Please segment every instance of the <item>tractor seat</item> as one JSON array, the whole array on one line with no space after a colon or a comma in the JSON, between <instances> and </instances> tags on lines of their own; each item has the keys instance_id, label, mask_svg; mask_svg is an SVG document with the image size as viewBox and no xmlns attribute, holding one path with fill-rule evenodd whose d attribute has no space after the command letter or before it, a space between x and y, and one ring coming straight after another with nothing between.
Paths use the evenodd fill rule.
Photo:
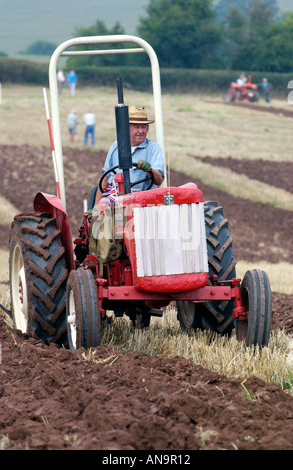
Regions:
<instances>
[{"instance_id":1,"label":"tractor seat","mask_svg":"<svg viewBox=\"0 0 293 470\"><path fill-rule=\"evenodd\" d=\"M88 205L87 210L89 210L93 209L95 201L96 195L98 189L98 185L94 187L93 187L90 193L88 201Z\"/></svg>"}]
</instances>

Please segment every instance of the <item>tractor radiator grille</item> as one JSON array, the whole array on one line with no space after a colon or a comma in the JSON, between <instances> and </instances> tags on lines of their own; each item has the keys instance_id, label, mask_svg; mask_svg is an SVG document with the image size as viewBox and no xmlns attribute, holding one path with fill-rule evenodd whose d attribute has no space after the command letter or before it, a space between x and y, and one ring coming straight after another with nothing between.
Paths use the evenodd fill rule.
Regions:
<instances>
[{"instance_id":1,"label":"tractor radiator grille","mask_svg":"<svg viewBox=\"0 0 293 470\"><path fill-rule=\"evenodd\" d=\"M187 273L193 273L208 272L208 268L206 238L203 203L192 204L170 205L139 207L134 208L134 230L137 264L137 276L141 277L167 275L173 275Z\"/></svg>"}]
</instances>

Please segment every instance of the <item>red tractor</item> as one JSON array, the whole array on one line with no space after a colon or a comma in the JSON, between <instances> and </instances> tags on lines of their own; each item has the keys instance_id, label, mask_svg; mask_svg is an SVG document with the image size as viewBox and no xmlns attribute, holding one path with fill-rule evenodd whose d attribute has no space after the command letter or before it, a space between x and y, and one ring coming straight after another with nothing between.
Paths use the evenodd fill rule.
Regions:
<instances>
[{"instance_id":1,"label":"red tractor","mask_svg":"<svg viewBox=\"0 0 293 470\"><path fill-rule=\"evenodd\" d=\"M241 80L236 82L232 82L226 95L225 96L225 100L229 102L233 102L236 100L240 101L247 100L250 102L258 101L259 97L257 90L258 86L251 82L252 78L253 77L249 76L247 81Z\"/></svg>"},{"instance_id":2,"label":"red tractor","mask_svg":"<svg viewBox=\"0 0 293 470\"><path fill-rule=\"evenodd\" d=\"M166 181L162 187L141 192L136 190L129 178L129 170L132 166L129 135L128 108L123 101L122 81L118 80L118 104L115 108L120 172L116 173L115 179L118 186L118 196L114 203L105 204L106 198L102 198L96 211L85 212L78 236L73 242L66 207L56 72L57 59L62 55L75 53L67 50L77 44L92 44L126 42L140 46L122 52L145 52L149 55L152 69L157 140L164 152L159 66L155 52L144 40L133 36L116 36L88 37L69 40L59 46L51 58L49 73L53 130L52 147L58 196L40 192L34 197L34 211L15 216L10 234L10 266L11 310L15 328L41 339L48 344L52 342L68 347L73 351L81 347L86 349L98 346L101 340L101 327L107 320L107 311L114 311L116 316L127 315L135 325L148 326L151 316L162 316L170 303L176 302L179 322L183 329L208 329L223 335L230 335L235 327L238 340L250 345L262 347L268 344L271 326L272 306L270 283L266 273L257 269L249 270L241 281L236 275L232 244L227 222L217 202L205 202L201 191L193 181L179 187L169 187ZM93 208L97 186L89 196L88 209ZM94 51L82 51L78 54L99 53L98 49ZM103 192L102 181L104 175L98 185Z\"/></svg>"}]
</instances>

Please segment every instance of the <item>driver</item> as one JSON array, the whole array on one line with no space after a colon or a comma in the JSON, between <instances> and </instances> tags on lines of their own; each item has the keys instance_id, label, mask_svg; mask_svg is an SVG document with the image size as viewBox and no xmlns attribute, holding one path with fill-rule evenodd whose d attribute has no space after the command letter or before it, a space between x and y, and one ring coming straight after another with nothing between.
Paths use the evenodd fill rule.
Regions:
<instances>
[{"instance_id":1,"label":"driver","mask_svg":"<svg viewBox=\"0 0 293 470\"><path fill-rule=\"evenodd\" d=\"M150 177L150 170L152 170L154 177L154 183L151 190L162 184L164 179L164 161L161 147L156 143L148 139L147 136L149 129L149 124L154 122L154 120L149 120L146 111L144 107L139 107L131 106L129 109L129 118L130 138L132 157L133 163L137 163L137 167L130 168L130 181L133 183L143 178L143 172L147 172ZM111 146L108 153L102 173L119 164L118 157L118 144L116 140ZM103 184L103 189L106 189L113 179L114 174L110 172L109 177L105 177ZM149 185L149 180L134 186L139 190L143 191L147 189ZM102 197L101 192L98 188L95 203L96 205ZM118 167L117 172L123 172Z\"/></svg>"}]
</instances>

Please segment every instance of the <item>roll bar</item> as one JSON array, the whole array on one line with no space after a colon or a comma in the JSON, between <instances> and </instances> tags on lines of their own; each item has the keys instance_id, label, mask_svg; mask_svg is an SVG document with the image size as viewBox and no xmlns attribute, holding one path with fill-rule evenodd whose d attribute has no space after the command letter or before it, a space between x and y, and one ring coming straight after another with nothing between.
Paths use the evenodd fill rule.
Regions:
<instances>
[{"instance_id":1,"label":"roll bar","mask_svg":"<svg viewBox=\"0 0 293 470\"><path fill-rule=\"evenodd\" d=\"M62 203L66 208L66 201L63 162L62 144L58 96L57 73L57 63L60 56L73 56L116 54L127 53L139 53L144 52L148 54L151 64L153 92L156 135L156 141L161 146L165 163L165 153L163 123L160 74L158 59L152 47L144 40L138 37L129 35L108 35L104 36L93 36L73 38L62 43L55 50L51 58L49 66L49 81L52 123L52 134L55 152L56 164L57 171L60 188L60 195ZM133 43L140 47L126 49L120 49L72 51L66 51L70 48L79 45L89 45L112 44L115 43ZM166 177L162 186L167 186ZM166 174L166 162L165 164L165 176Z\"/></svg>"}]
</instances>

